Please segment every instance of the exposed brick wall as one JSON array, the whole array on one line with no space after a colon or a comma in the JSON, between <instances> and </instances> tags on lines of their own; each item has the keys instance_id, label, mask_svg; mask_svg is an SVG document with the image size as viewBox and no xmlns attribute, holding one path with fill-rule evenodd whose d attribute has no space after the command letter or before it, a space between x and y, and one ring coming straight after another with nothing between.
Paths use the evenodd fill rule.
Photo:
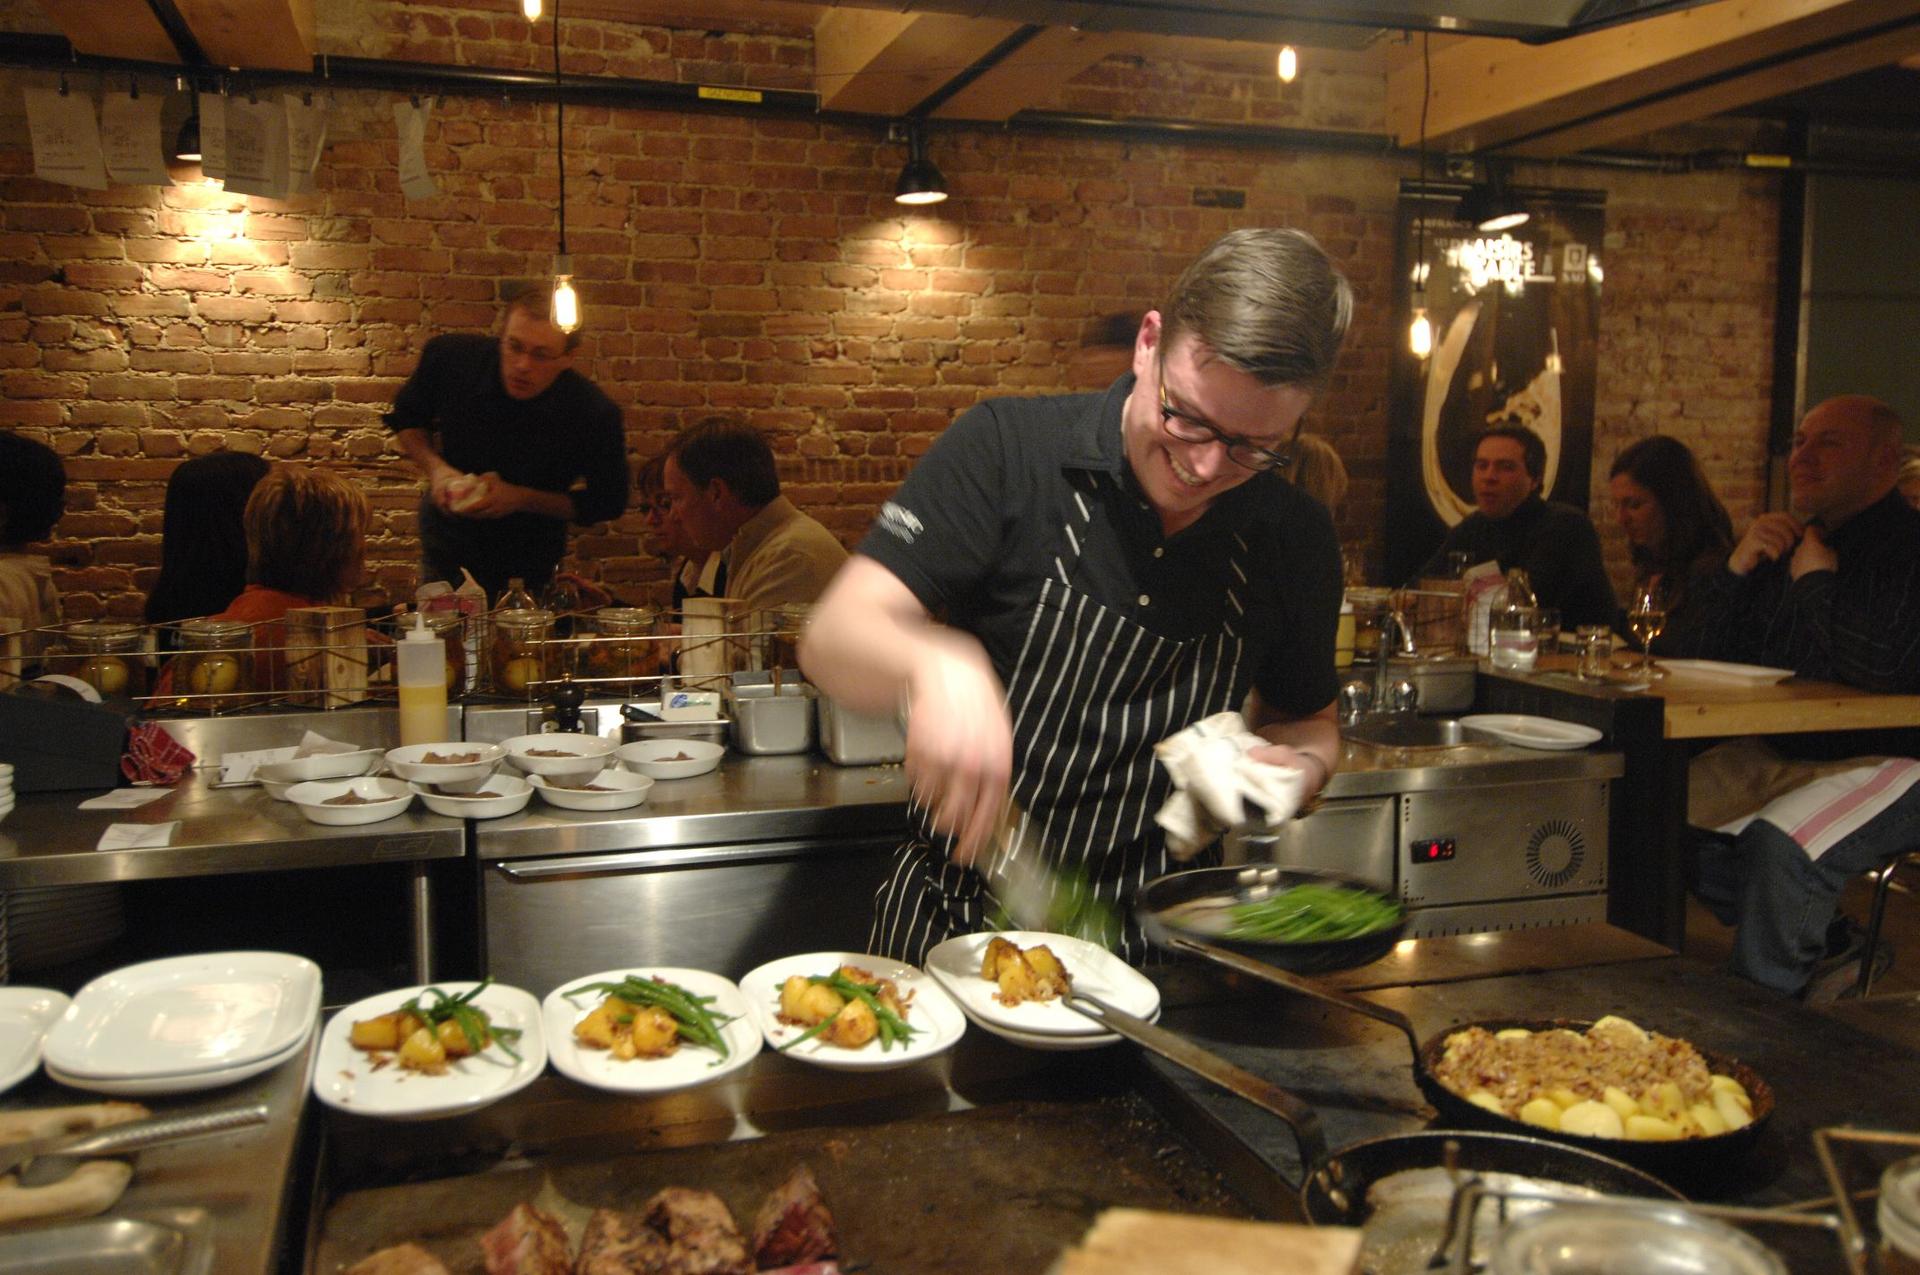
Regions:
<instances>
[{"instance_id":1,"label":"exposed brick wall","mask_svg":"<svg viewBox=\"0 0 1920 1275\"><path fill-rule=\"evenodd\" d=\"M583 367L624 407L633 457L651 455L680 423L717 411L738 413L773 433L790 493L847 541L952 416L987 393L1056 391L1091 319L1153 304L1191 254L1234 225L1294 223L1319 236L1355 281L1359 315L1339 372L1307 425L1333 438L1354 471L1342 538L1377 542L1384 517L1392 204L1408 164L1387 158L1054 136L984 127L935 132L932 151L957 196L932 212L906 215L887 197L904 153L880 128L634 109L568 110L568 230L588 319ZM555 191L551 109L490 99L445 99L435 111L427 146L440 197L410 202L398 193L391 120L382 95L341 94L317 193L282 204L183 187L79 192L37 181L20 145L0 145L0 424L47 439L69 459L71 512L58 530L59 582L73 615L136 613L157 562L162 487L177 458L226 446L341 467L363 482L377 509L372 568L398 594L412 588L415 479L390 448L378 417L431 334L492 324L497 280L549 270ZM1609 188L1596 473L1626 439L1662 427L1697 445L1740 520L1758 504L1763 466L1776 208L1770 181L1733 174L1681 178L1540 170L1520 180ZM1380 97L1347 67L1287 90L1233 69L1110 61L1068 85L1056 106L1094 111L1128 99L1137 111L1323 127L1379 128ZM722 38L586 21L568 24L568 68L588 73L789 85L812 57L803 33L763 32ZM534 60L517 17L361 1L348 52L510 66ZM657 594L661 579L629 519L575 536L575 565L635 599ZM1240 210L1195 206L1196 187L1244 189ZM18 114L21 75L0 73L0 114ZM1621 561L1599 484L1595 491L1613 562Z\"/></svg>"}]
</instances>

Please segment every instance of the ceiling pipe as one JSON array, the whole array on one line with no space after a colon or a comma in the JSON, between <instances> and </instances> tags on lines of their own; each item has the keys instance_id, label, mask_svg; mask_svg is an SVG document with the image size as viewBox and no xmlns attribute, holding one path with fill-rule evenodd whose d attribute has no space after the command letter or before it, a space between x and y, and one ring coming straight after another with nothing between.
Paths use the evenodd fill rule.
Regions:
<instances>
[{"instance_id":1,"label":"ceiling pipe","mask_svg":"<svg viewBox=\"0 0 1920 1275\"><path fill-rule=\"evenodd\" d=\"M77 54L65 37L0 32L0 65L22 69L186 79L199 89L239 91L256 85L499 98L683 110L807 120L884 133L892 122L888 117L821 110L813 92L571 75L560 80L532 71L324 56L313 71L195 67ZM997 127L1016 132L1063 132L1163 144L1218 144L1277 151L1361 154L1414 161L1417 153L1384 134L1220 124L1144 118L1123 119L1062 112L1023 111L1002 123L925 119L927 129L979 132ZM1920 180L1920 160L1883 163L1714 150L1688 153L1596 151L1537 162L1563 168L1605 168L1676 174L1737 168Z\"/></svg>"}]
</instances>

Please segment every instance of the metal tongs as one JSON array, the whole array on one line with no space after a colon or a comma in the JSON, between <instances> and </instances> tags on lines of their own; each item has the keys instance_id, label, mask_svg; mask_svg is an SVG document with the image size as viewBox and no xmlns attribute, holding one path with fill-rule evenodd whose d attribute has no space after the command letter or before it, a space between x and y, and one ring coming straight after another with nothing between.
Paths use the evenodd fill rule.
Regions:
<instances>
[{"instance_id":1,"label":"metal tongs","mask_svg":"<svg viewBox=\"0 0 1920 1275\"><path fill-rule=\"evenodd\" d=\"M163 1144L225 1133L265 1123L269 1115L268 1105L261 1103L188 1114L155 1117L103 1128L51 1135L0 1145L0 1174L12 1173L30 1162L64 1162L94 1156L125 1154ZM49 1174L37 1163L28 1170L28 1186L34 1176L54 1181L66 1174L59 1170Z\"/></svg>"}]
</instances>

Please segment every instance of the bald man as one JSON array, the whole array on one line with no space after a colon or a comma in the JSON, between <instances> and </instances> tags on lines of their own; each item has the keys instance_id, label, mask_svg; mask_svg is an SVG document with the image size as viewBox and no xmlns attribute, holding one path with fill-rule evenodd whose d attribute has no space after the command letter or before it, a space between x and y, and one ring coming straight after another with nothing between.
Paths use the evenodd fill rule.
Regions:
<instances>
[{"instance_id":1,"label":"bald man","mask_svg":"<svg viewBox=\"0 0 1920 1275\"><path fill-rule=\"evenodd\" d=\"M1851 395L1827 400L1809 411L1795 433L1789 461L1790 509L1760 515L1736 545L1723 570L1702 584L1697 605L1707 621L1691 654L1792 669L1801 676L1889 692L1920 693L1920 515L1896 491L1904 432L1893 409L1871 397ZM1696 890L1724 920L1738 924L1732 963L1736 972L1785 993L1803 993L1824 958L1851 955L1827 937L1839 893L1849 879L1920 843L1920 729L1738 740L1703 754L1690 769L1690 822L1724 834L1699 856Z\"/></svg>"}]
</instances>

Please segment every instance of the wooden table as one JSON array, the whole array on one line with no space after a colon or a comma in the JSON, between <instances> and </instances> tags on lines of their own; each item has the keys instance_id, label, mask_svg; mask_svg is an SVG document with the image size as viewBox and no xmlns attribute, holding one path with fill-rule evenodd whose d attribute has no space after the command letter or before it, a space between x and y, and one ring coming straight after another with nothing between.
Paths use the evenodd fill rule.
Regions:
<instances>
[{"instance_id":1,"label":"wooden table","mask_svg":"<svg viewBox=\"0 0 1920 1275\"><path fill-rule=\"evenodd\" d=\"M1591 725L1605 733L1607 744L1625 753L1627 771L1617 786L1610 826L1609 921L1678 950L1684 941L1686 889L1688 762L1706 741L1745 736L1837 731L1867 731L1920 726L1920 695L1872 692L1840 684L1795 678L1763 685L1673 671L1644 690L1629 690L1617 682L1585 683L1572 676L1574 657L1554 654L1526 675L1495 672L1483 664L1479 705L1483 711L1532 713Z\"/></svg>"}]
</instances>

